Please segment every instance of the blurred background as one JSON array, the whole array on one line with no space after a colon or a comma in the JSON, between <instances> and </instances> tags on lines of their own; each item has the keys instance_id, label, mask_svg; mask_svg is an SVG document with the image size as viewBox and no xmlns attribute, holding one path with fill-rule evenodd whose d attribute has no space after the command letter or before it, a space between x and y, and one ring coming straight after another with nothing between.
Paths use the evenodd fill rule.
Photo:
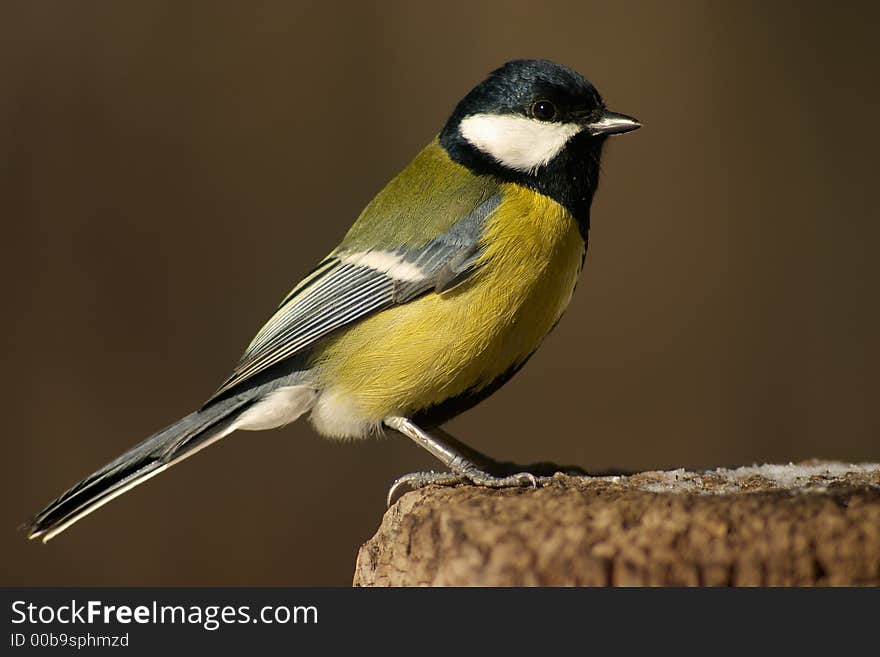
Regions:
<instances>
[{"instance_id":1,"label":"blurred background","mask_svg":"<svg viewBox=\"0 0 880 657\"><path fill-rule=\"evenodd\" d=\"M317 437L306 422L270 432L237 434L111 504L46 546L27 541L15 527L61 491L140 439L200 405L225 377L252 336L290 287L336 244L365 203L437 132L455 103L490 70L510 58L545 57L576 67L594 82L613 109L640 117L645 128L609 143L593 214L590 253L568 315L520 375L488 401L448 425L452 433L498 459L576 463L591 470L704 467L819 458L880 461L878 405L878 194L877 3L737 2L394 2L345 4L322 2L36 2L4 3L0 23L0 209L3 226L4 457L0 499L0 585L348 585L358 547L377 529L388 485L398 474L434 465L430 457L402 437L339 445Z\"/></svg>"}]
</instances>

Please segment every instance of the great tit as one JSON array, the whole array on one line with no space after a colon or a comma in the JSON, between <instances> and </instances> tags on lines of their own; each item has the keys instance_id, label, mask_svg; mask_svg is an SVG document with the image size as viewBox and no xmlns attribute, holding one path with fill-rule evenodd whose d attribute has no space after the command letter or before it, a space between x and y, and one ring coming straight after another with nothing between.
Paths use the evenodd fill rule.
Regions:
<instances>
[{"instance_id":1,"label":"great tit","mask_svg":"<svg viewBox=\"0 0 880 657\"><path fill-rule=\"evenodd\" d=\"M414 473L398 479L394 486L465 481L492 487L535 485L535 476L527 471L500 476L487 471L471 450L442 432L439 425L491 395L520 369L559 320L571 298L586 254L591 202L598 183L601 153L607 137L641 127L635 118L609 111L594 86L575 70L546 60L515 60L495 70L460 101L439 134L368 204L339 245L292 290L246 349L234 371L203 406L129 450L65 492L30 521L28 537L49 540L92 511L234 431L278 428L306 414L319 434L335 439L357 439L393 430L423 446L450 470L445 473Z\"/></svg>"}]
</instances>

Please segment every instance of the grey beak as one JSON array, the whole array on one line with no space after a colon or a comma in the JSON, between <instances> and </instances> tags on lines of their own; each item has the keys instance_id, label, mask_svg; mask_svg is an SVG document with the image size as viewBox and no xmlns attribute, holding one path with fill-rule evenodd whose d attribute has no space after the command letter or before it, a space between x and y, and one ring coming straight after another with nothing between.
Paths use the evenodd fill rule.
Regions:
<instances>
[{"instance_id":1,"label":"grey beak","mask_svg":"<svg viewBox=\"0 0 880 657\"><path fill-rule=\"evenodd\" d=\"M638 129L641 125L637 119L627 115L605 110L603 114L596 120L587 123L587 128L592 136L618 134L629 132Z\"/></svg>"}]
</instances>

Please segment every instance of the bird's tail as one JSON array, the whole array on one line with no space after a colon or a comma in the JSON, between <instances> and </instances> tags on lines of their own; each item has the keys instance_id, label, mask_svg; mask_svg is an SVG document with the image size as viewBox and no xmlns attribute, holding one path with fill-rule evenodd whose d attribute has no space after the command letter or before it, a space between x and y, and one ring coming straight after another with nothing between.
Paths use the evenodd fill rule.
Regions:
<instances>
[{"instance_id":1,"label":"bird's tail","mask_svg":"<svg viewBox=\"0 0 880 657\"><path fill-rule=\"evenodd\" d=\"M30 520L25 526L29 538L39 538L46 542L104 504L221 438L233 431L235 419L255 401L251 398L232 398L219 401L201 410L188 415L137 445L69 489Z\"/></svg>"}]
</instances>

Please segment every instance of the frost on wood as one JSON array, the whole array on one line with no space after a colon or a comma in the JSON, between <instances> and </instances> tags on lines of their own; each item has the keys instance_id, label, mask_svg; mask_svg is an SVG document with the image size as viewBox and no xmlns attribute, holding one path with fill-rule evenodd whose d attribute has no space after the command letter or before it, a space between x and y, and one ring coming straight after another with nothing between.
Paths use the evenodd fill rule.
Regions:
<instances>
[{"instance_id":1,"label":"frost on wood","mask_svg":"<svg viewBox=\"0 0 880 657\"><path fill-rule=\"evenodd\" d=\"M432 487L406 494L386 514L376 535L360 549L353 583L360 586L469 585L496 586L544 585L880 585L880 464L811 463L755 466L730 470L647 472L629 476L577 477L561 475L543 479L540 489L491 490L469 486L449 488Z\"/></svg>"}]
</instances>

